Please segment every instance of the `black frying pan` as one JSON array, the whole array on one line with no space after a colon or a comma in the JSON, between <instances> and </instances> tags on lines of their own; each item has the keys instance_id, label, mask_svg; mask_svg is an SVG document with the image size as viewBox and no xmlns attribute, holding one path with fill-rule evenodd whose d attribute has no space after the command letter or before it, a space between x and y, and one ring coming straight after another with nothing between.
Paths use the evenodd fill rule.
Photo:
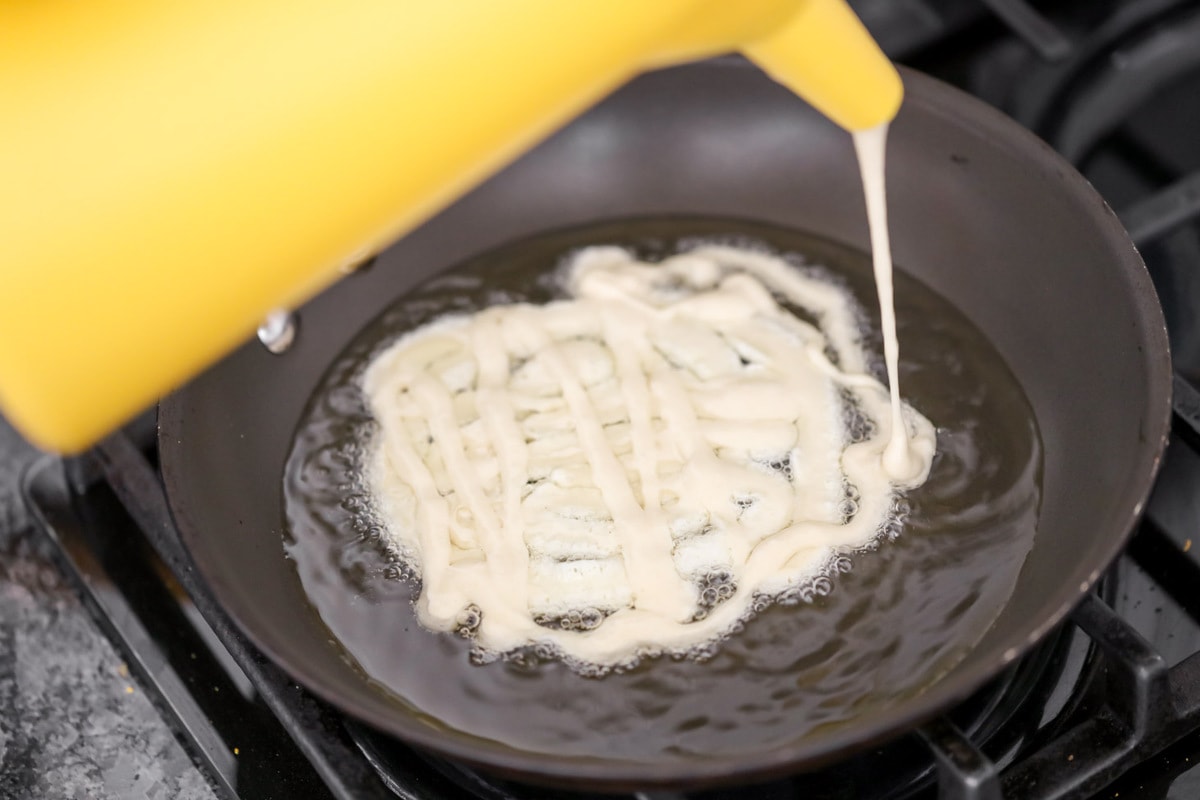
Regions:
<instances>
[{"instance_id":1,"label":"black frying pan","mask_svg":"<svg viewBox=\"0 0 1200 800\"><path fill-rule=\"evenodd\" d=\"M525 236L603 219L680 214L744 219L814 232L865 251L867 238L861 193L849 139L760 73L734 60L661 71L638 79L384 253L372 270L345 280L300 310L299 340L284 356L273 356L253 341L161 404L159 452L172 510L191 555L223 605L260 647L313 691L353 715L420 746L526 778L601 787L664 786L738 779L819 765L930 717L979 688L1060 622L1122 548L1148 494L1164 445L1169 413L1169 358L1162 314L1141 261L1111 210L1077 173L1038 140L995 111L927 77L906 72L907 99L892 133L889 155L892 233L897 262L959 309L986 335L1024 391L1041 437L1041 496L1034 515L993 532L991 558L1015 564L1010 592L972 596L969 556L900 576L917 589L885 608L880 587L906 538L863 556L826 599L753 621L744 636L768 642L751 655L737 637L728 646L741 662L650 662L628 675L586 680L557 664L470 666L464 643L417 629L403 602L361 617L375 626L391 665L386 675L341 651L307 601L292 563L284 558L283 472L297 424L323 375L365 322L435 273ZM981 614L967 647L942 659L926 680L906 684L890 660L918 638L918 623L940 609ZM831 636L846 640L837 663L853 665L866 694L840 692L823 646ZM814 640L792 634L797 619L820 631L822 614L839 603L856 608ZM500 684L538 688L507 704L486 692L492 675ZM772 663L804 666L804 680ZM745 714L741 727L728 727L726 714Z\"/></svg>"}]
</instances>

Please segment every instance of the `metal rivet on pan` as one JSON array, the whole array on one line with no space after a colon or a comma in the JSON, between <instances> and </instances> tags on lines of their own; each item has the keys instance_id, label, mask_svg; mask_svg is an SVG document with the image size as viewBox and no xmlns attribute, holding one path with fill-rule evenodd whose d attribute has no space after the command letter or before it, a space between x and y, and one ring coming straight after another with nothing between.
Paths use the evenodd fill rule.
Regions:
<instances>
[{"instance_id":1,"label":"metal rivet on pan","mask_svg":"<svg viewBox=\"0 0 1200 800\"><path fill-rule=\"evenodd\" d=\"M266 348L270 352L277 355L285 352L291 347L295 340L297 328L297 321L295 315L285 310L277 310L270 313L257 330L257 335L260 341Z\"/></svg>"}]
</instances>

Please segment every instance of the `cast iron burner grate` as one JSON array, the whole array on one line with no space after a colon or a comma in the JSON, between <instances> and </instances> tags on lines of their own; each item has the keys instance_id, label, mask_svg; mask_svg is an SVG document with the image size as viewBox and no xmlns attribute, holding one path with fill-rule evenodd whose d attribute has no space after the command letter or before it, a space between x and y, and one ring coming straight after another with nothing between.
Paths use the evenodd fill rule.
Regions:
<instances>
[{"instance_id":1,"label":"cast iron burner grate","mask_svg":"<svg viewBox=\"0 0 1200 800\"><path fill-rule=\"evenodd\" d=\"M424 800L470 796L489 799L556 798L580 800L588 795L520 786L415 750L345 718L293 682L243 637L192 572L169 514L151 448L140 449L134 439L149 439L145 426L113 436L83 458L64 463L48 456L29 469L24 484L26 497L65 570L145 687L149 688L190 752L226 796L243 800L268 797L401 798ZM624 796L641 800L725 800L729 798L939 798L943 800L984 800L1087 797L1186 736L1200 741L1200 652L1193 652L1173 667L1109 605L1132 570L1144 572L1200 626L1200 568L1156 522L1153 504L1128 553L1103 584L1046 643L956 710L895 741L822 772L750 787L694 793L642 792ZM1177 378L1175 400L1176 445L1200 453L1200 393Z\"/></svg>"}]
</instances>

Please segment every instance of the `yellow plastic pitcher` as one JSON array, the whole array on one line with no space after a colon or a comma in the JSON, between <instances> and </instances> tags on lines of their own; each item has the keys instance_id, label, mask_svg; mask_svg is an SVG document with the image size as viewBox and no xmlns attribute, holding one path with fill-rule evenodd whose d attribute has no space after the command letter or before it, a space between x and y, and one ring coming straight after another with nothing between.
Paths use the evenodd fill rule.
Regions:
<instances>
[{"instance_id":1,"label":"yellow plastic pitcher","mask_svg":"<svg viewBox=\"0 0 1200 800\"><path fill-rule=\"evenodd\" d=\"M335 279L342 268L382 248L631 76L646 68L739 49L838 123L851 130L874 126L894 116L903 94L898 76L843 0L313 0L86 0L0 0L0 409L29 439L47 449L77 452L242 342L272 309L294 307Z\"/></svg>"}]
</instances>

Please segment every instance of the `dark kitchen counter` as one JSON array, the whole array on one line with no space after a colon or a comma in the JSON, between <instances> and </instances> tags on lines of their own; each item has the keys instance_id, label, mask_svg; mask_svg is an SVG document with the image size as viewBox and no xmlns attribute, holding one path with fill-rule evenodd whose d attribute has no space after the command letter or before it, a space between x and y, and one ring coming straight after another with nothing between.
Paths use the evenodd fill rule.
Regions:
<instances>
[{"instance_id":1,"label":"dark kitchen counter","mask_svg":"<svg viewBox=\"0 0 1200 800\"><path fill-rule=\"evenodd\" d=\"M35 454L0 418L0 799L13 800L52 798L200 800L217 797L201 774L48 556L20 500L18 482L22 470Z\"/></svg>"}]
</instances>

